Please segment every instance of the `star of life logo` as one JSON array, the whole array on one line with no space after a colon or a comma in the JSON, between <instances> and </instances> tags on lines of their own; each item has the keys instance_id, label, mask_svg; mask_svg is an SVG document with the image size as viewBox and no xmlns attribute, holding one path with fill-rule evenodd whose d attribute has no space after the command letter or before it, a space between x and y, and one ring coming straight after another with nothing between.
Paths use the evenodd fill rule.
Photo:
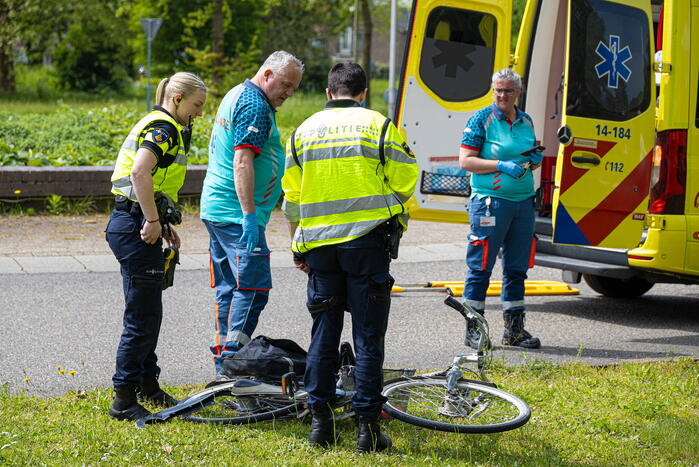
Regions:
<instances>
[{"instance_id":1,"label":"star of life logo","mask_svg":"<svg viewBox=\"0 0 699 467\"><path fill-rule=\"evenodd\" d=\"M615 35L609 35L609 46L600 41L595 51L603 60L596 64L595 68L598 78L607 77L607 83L608 87L617 89L620 77L627 83L632 73L631 69L625 64L633 57L628 45L621 49L620 37Z\"/></svg>"}]
</instances>

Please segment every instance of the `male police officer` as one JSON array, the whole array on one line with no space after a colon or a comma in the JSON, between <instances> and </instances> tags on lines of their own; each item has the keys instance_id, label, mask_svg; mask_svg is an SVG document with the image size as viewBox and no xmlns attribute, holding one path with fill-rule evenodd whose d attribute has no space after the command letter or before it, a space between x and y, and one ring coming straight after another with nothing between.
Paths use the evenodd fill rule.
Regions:
<instances>
[{"instance_id":1,"label":"male police officer","mask_svg":"<svg viewBox=\"0 0 699 467\"><path fill-rule=\"evenodd\" d=\"M222 358L233 355L249 341L258 321L260 313L267 303L271 287L270 256L265 237L265 227L280 196L284 159L284 151L276 124L275 111L298 89L304 66L297 58L285 51L276 51L269 56L253 78L231 89L220 103L212 133L209 150L209 164L201 198L201 217L210 235L211 272L216 294L215 340L210 348L214 356L216 373L220 376Z\"/></svg>"},{"instance_id":2,"label":"male police officer","mask_svg":"<svg viewBox=\"0 0 699 467\"><path fill-rule=\"evenodd\" d=\"M358 451L363 452L389 448L392 440L380 432L377 419L385 399L381 394L384 345L393 279L389 273L389 240L397 240L405 228L408 216L404 204L413 192L418 174L416 160L394 125L379 113L360 107L366 96L366 75L359 65L347 62L336 65L329 71L326 108L306 120L287 143L286 172L282 181L285 198L283 209L288 219L297 268L308 273L307 305L313 319L312 338L308 354L305 386L313 416L310 438L312 443L328 447L335 439L331 407L335 394L334 375L345 310L351 313L356 360L354 408L359 420Z\"/></svg>"}]
</instances>

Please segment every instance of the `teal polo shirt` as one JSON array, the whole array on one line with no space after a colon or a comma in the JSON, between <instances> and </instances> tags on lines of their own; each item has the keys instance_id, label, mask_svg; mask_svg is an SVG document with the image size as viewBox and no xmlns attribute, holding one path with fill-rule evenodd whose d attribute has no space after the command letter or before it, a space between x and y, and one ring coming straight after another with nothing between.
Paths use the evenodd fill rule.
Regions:
<instances>
[{"instance_id":1,"label":"teal polo shirt","mask_svg":"<svg viewBox=\"0 0 699 467\"><path fill-rule=\"evenodd\" d=\"M207 173L204 181L200 205L200 217L209 221L242 224L243 214L235 186L234 175L235 150L248 148L255 153L254 166L255 176L254 199L258 224L264 227L268 223L271 213L281 196L281 180L284 171L285 155L276 123L275 109L263 91L250 80L246 80L228 92L219 106L211 135Z\"/></svg>"},{"instance_id":2,"label":"teal polo shirt","mask_svg":"<svg viewBox=\"0 0 699 467\"><path fill-rule=\"evenodd\" d=\"M487 107L476 112L468 121L464 130L461 144L462 148L479 151L479 157L494 160L513 161L519 164L529 162L528 158L520 155L520 153L535 146L536 139L532 119L528 114L516 108L517 116L515 121L511 122L504 113L499 110L494 103ZM484 197L491 196L518 202L534 196L534 183L532 171L528 169L522 179L515 179L501 172L495 172L487 174L471 174L470 180L472 191L472 196Z\"/></svg>"}]
</instances>

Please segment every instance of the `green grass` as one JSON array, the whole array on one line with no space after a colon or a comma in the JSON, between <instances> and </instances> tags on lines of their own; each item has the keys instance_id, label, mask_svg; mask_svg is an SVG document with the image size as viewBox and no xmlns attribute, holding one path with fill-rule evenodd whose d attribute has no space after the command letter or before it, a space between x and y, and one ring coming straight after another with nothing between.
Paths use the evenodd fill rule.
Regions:
<instances>
[{"instance_id":1,"label":"green grass","mask_svg":"<svg viewBox=\"0 0 699 467\"><path fill-rule=\"evenodd\" d=\"M629 363L607 367L591 367L580 364L556 365L536 360L525 366L513 368L500 365L492 372L492 379L529 403L533 412L532 420L522 428L506 433L486 435L461 435L433 432L394 421L383 425L394 441L394 450L378 455L354 454L356 431L351 420L338 423L343 436L339 445L329 450L312 448L306 441L308 423L292 421L239 426L198 425L181 420L137 430L132 423L112 421L106 414L112 396L109 389L92 389L75 391L61 397L39 398L0 389L0 464L91 465L97 464L134 465L385 465L526 465L697 465L699 459L699 363L684 359L652 363ZM170 391L181 397L192 391L193 387L173 387Z\"/></svg>"}]
</instances>

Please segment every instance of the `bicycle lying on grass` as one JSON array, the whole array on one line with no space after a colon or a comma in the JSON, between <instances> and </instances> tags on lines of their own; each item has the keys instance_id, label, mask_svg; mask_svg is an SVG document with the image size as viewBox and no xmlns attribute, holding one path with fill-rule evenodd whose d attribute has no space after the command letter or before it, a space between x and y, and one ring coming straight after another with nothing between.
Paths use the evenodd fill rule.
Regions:
<instances>
[{"instance_id":1,"label":"bicycle lying on grass","mask_svg":"<svg viewBox=\"0 0 699 467\"><path fill-rule=\"evenodd\" d=\"M442 371L424 375L414 375L414 370L385 370L385 381L383 393L388 399L383 408L386 414L403 422L434 430L461 433L490 433L508 431L522 426L529 420L531 412L526 403L517 397L500 389L487 379L486 371L492 360L492 350L487 323L483 317L452 297L448 297L444 303L456 310L479 331L481 336L477 350L467 354L456 355L448 368ZM309 413L305 403L307 395L294 372L283 375L280 385L243 377L225 382L216 382L184 399L177 405L139 420L136 426L167 421L175 417L184 417L190 421L202 423L243 424L274 420L303 417ZM354 391L354 356L349 343L342 343L340 350L340 358L336 389L336 419L352 417L351 401ZM477 379L464 378L464 373L474 375ZM475 364L476 369L468 368L469 364Z\"/></svg>"}]
</instances>

